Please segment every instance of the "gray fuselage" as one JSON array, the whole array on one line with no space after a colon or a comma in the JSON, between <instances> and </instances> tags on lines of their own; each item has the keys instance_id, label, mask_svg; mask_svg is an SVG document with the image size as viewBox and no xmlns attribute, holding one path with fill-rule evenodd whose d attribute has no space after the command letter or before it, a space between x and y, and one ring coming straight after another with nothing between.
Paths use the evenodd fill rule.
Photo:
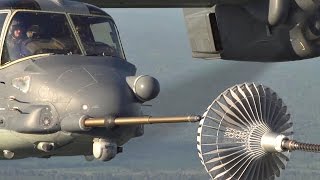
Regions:
<instances>
[{"instance_id":1,"label":"gray fuselage","mask_svg":"<svg viewBox=\"0 0 320 180\"><path fill-rule=\"evenodd\" d=\"M61 131L61 122L80 118L81 116L100 117L111 115L128 117L141 115L140 109L141 105L136 99L126 82L126 77L135 75L136 70L134 66L126 61L115 58L107 57L90 57L74 55L67 56L63 55L45 55L42 57L32 58L0 70L1 88L0 116L2 123L0 126L0 149L15 152L16 158L20 158L33 156L38 157L51 155L48 153L42 153L35 148L38 142L52 142L56 144L57 148L52 153L55 155L91 155L93 138L100 137L114 140L120 146L127 142L130 138L137 136L137 132L141 131L141 127L134 126L120 127L112 129L98 128L93 131L87 132L72 133ZM30 76L30 86L27 94L12 86L12 79ZM29 116L39 107L49 107L48 117ZM45 124L46 117L50 120L50 124Z\"/></svg>"},{"instance_id":2,"label":"gray fuselage","mask_svg":"<svg viewBox=\"0 0 320 180\"><path fill-rule=\"evenodd\" d=\"M88 4L69 1L39 0L19 0L14 2L7 0L0 3L0 14L3 19L1 38L0 95L0 151L5 152L3 157L0 152L0 158L15 159L30 157L42 157L78 155L92 155L93 140L99 138L110 141L118 147L126 143L129 139L143 134L143 125L119 126L108 128L98 127L87 131L79 126L79 119L83 118L112 117L128 117L141 116L141 101L137 98L125 79L136 75L136 67L128 62L125 58L117 31L112 18L107 13L96 7ZM8 41L13 39L10 34L16 33L16 29L25 25L24 29L28 38L22 47L27 47L28 54L18 58L13 56ZM90 27L92 31L92 42L88 43L87 36L81 36L84 28ZM42 143L54 144L54 150L44 151L38 145ZM63 22L64 30L61 25L46 21L45 17L50 17L52 21ZM89 26L81 24L84 18L89 23L94 23ZM61 28L60 32L54 31L54 27ZM101 29L106 30L105 34L101 34ZM45 31L44 23L49 26ZM82 29L77 25L83 25ZM7 157L6 152L10 152Z\"/></svg>"}]
</instances>

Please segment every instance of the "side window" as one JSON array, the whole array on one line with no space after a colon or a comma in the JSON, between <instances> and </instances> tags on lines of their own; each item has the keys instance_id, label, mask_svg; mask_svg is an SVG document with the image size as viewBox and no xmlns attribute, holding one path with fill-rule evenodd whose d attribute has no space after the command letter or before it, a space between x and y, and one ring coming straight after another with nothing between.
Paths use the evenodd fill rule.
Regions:
<instances>
[{"instance_id":1,"label":"side window","mask_svg":"<svg viewBox=\"0 0 320 180\"><path fill-rule=\"evenodd\" d=\"M101 42L107 44L111 46L116 47L116 45L112 38L112 30L109 23L101 23L97 24L92 24L91 26L91 30L93 34L95 42ZM110 35L106 36L106 33Z\"/></svg>"},{"instance_id":2,"label":"side window","mask_svg":"<svg viewBox=\"0 0 320 180\"><path fill-rule=\"evenodd\" d=\"M4 23L6 19L7 15L7 13L0 13L0 36L3 29ZM2 38L4 38L3 36Z\"/></svg>"},{"instance_id":3,"label":"side window","mask_svg":"<svg viewBox=\"0 0 320 180\"><path fill-rule=\"evenodd\" d=\"M7 16L7 13L0 13L0 34L3 28L4 22Z\"/></svg>"},{"instance_id":4,"label":"side window","mask_svg":"<svg viewBox=\"0 0 320 180\"><path fill-rule=\"evenodd\" d=\"M124 56L120 41L114 22L109 19L105 17L86 16L78 15L71 15L72 19L74 23L77 33L80 38L88 56L109 56L118 57L124 60Z\"/></svg>"},{"instance_id":5,"label":"side window","mask_svg":"<svg viewBox=\"0 0 320 180\"><path fill-rule=\"evenodd\" d=\"M0 36L4 25L5 20L7 16L7 13L0 13Z\"/></svg>"}]
</instances>

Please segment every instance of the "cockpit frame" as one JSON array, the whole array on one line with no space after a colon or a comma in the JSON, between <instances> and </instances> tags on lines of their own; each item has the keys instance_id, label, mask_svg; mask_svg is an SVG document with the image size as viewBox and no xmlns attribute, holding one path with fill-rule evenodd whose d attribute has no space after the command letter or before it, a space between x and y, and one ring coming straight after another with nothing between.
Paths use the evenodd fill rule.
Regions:
<instances>
[{"instance_id":1,"label":"cockpit frame","mask_svg":"<svg viewBox=\"0 0 320 180\"><path fill-rule=\"evenodd\" d=\"M9 61L4 64L2 64L3 60L3 53L7 33L8 33L10 26L10 24L12 20L18 12L26 12L43 13L62 14L65 16L69 26L72 34L74 37L78 47L79 47L81 54L77 54L79 55L86 56L87 54L82 41L75 27L75 25L71 17L73 15L92 17L100 17L105 18L113 23L115 30L117 34L119 45L120 46L119 50L122 56L118 58L121 59L126 60L126 58L122 44L118 29L114 21L110 16L106 14L106 15L85 14L70 12L60 12L50 11L38 10L16 9L9 10L5 9L2 9L4 10L0 10L0 13L7 13L7 16L4 22L0 36L1 40L0 41L0 69L2 69L10 66L17 63L34 58L51 55L49 53L37 54L24 57L15 60Z\"/></svg>"}]
</instances>

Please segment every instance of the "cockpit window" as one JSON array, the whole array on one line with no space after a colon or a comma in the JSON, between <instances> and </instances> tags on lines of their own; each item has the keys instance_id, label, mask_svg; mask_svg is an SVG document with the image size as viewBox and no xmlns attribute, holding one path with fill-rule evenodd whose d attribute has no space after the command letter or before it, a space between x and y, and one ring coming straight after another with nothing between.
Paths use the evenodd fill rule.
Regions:
<instances>
[{"instance_id":1,"label":"cockpit window","mask_svg":"<svg viewBox=\"0 0 320 180\"><path fill-rule=\"evenodd\" d=\"M7 13L0 13L0 35L2 30L6 17L7 17Z\"/></svg>"},{"instance_id":2,"label":"cockpit window","mask_svg":"<svg viewBox=\"0 0 320 180\"><path fill-rule=\"evenodd\" d=\"M87 55L92 56L110 56L119 57L124 59L124 57L120 43L120 41L117 33L116 28L113 22L107 18L94 16L71 15L72 19L74 23L76 30L79 36L86 51Z\"/></svg>"},{"instance_id":3,"label":"cockpit window","mask_svg":"<svg viewBox=\"0 0 320 180\"><path fill-rule=\"evenodd\" d=\"M17 12L12 19L7 33L4 45L2 59L2 64L11 61L21 58L33 55L46 53L61 54L82 54L79 47L72 32L67 20L65 14L50 13L36 12Z\"/></svg>"}]
</instances>

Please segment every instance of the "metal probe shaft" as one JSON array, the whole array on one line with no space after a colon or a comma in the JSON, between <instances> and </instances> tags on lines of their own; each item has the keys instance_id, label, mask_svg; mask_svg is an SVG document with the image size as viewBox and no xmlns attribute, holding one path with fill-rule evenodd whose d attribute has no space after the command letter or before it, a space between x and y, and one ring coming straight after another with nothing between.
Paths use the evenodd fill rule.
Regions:
<instances>
[{"instance_id":1,"label":"metal probe shaft","mask_svg":"<svg viewBox=\"0 0 320 180\"><path fill-rule=\"evenodd\" d=\"M133 125L150 124L171 123L180 123L193 122L197 122L201 120L201 116L190 116L170 117L156 117L146 116L144 117L130 117L110 118L91 118L84 121L84 126L87 127L105 127L109 125L120 125L118 126L125 125Z\"/></svg>"}]
</instances>

